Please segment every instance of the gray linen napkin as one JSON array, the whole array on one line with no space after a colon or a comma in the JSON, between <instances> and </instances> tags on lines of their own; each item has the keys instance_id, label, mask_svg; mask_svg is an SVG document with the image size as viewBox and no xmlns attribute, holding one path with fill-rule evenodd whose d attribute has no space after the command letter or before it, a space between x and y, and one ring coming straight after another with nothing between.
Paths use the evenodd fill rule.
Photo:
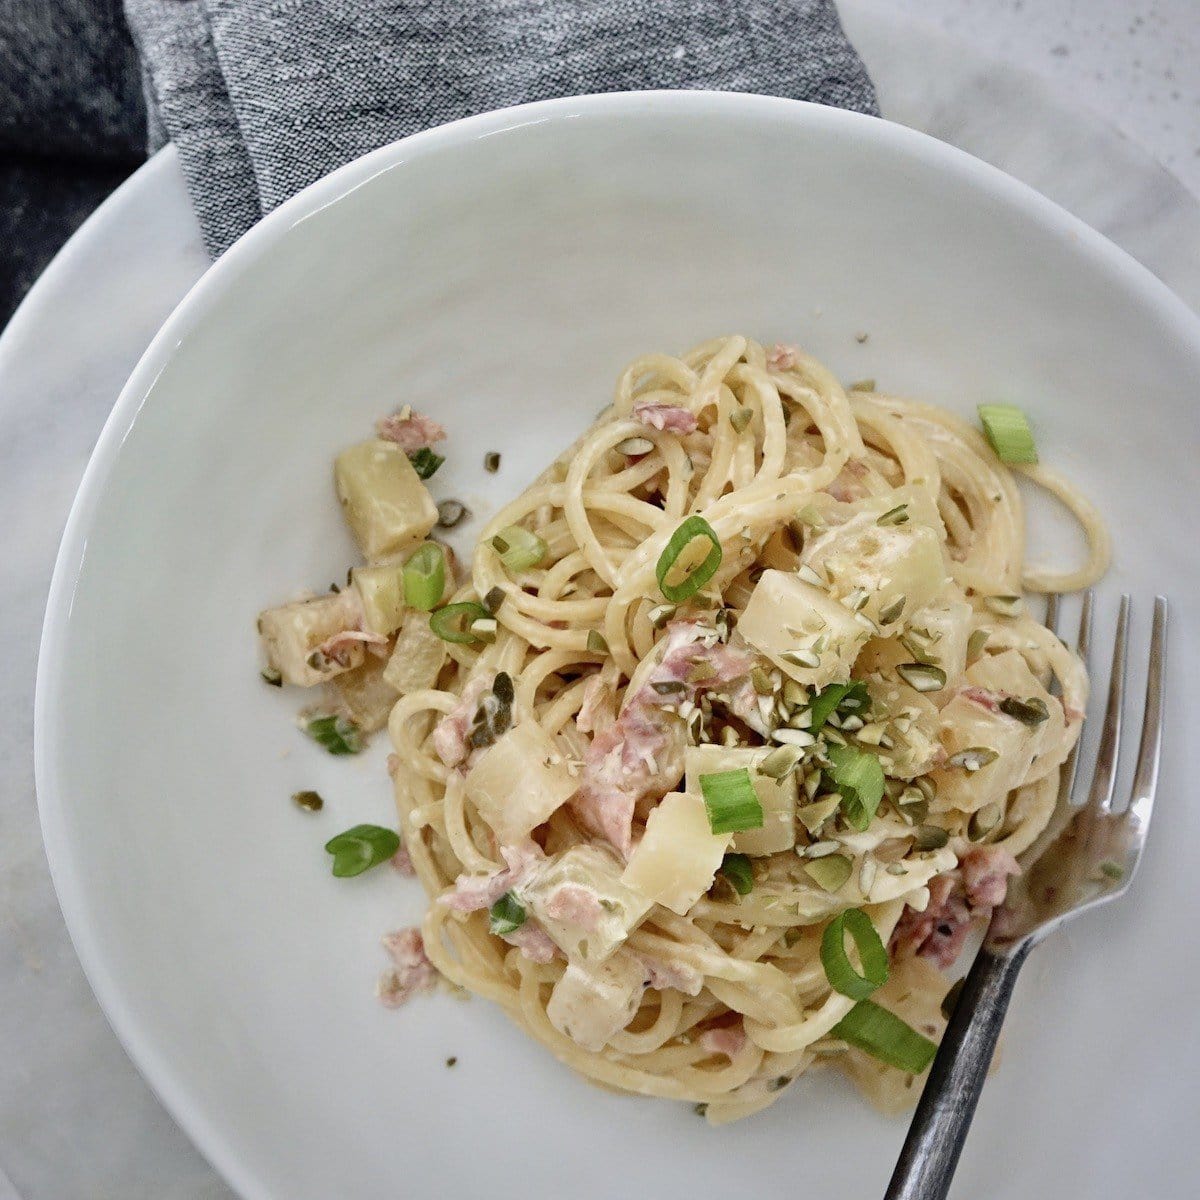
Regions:
<instances>
[{"instance_id":1,"label":"gray linen napkin","mask_svg":"<svg viewBox=\"0 0 1200 1200\"><path fill-rule=\"evenodd\" d=\"M126 13L143 61L151 124L177 144L184 175L210 251L219 254L266 212L329 171L399 137L461 117L526 101L584 93L657 88L698 88L773 93L877 114L874 88L840 25L833 0L125 0Z\"/></svg>"}]
</instances>

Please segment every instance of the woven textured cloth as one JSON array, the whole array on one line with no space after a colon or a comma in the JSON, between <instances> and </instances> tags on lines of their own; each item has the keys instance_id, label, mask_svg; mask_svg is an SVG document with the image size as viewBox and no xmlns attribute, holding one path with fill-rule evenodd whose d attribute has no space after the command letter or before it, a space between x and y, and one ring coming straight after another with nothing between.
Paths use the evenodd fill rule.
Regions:
<instances>
[{"instance_id":1,"label":"woven textured cloth","mask_svg":"<svg viewBox=\"0 0 1200 1200\"><path fill-rule=\"evenodd\" d=\"M861 61L844 36L833 0L125 0L126 13L143 62L152 131L173 140L210 252L218 255L254 222L298 190L353 158L405 135L469 115L532 100L618 90L699 88L769 93L877 113L875 93Z\"/></svg>"}]
</instances>

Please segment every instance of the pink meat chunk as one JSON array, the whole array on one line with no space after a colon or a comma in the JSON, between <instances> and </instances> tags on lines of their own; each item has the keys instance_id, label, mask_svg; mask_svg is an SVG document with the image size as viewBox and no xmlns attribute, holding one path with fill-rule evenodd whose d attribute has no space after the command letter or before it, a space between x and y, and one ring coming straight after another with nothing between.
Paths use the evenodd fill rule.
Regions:
<instances>
[{"instance_id":1,"label":"pink meat chunk","mask_svg":"<svg viewBox=\"0 0 1200 1200\"><path fill-rule=\"evenodd\" d=\"M429 447L447 436L445 428L438 422L407 407L378 421L376 427L379 438L398 444L408 455Z\"/></svg>"},{"instance_id":2,"label":"pink meat chunk","mask_svg":"<svg viewBox=\"0 0 1200 1200\"><path fill-rule=\"evenodd\" d=\"M732 1059L745 1047L746 1037L743 1026L739 1020L738 1024L705 1030L700 1035L698 1040L701 1047L712 1054L722 1054Z\"/></svg>"},{"instance_id":3,"label":"pink meat chunk","mask_svg":"<svg viewBox=\"0 0 1200 1200\"><path fill-rule=\"evenodd\" d=\"M522 954L535 963L546 964L550 962L561 953L557 946L541 926L534 919L529 918L517 929L505 935L503 940L520 949Z\"/></svg>"},{"instance_id":4,"label":"pink meat chunk","mask_svg":"<svg viewBox=\"0 0 1200 1200\"><path fill-rule=\"evenodd\" d=\"M633 416L646 426L662 431L668 431L682 435L692 434L697 429L698 420L695 414L685 407L651 402L642 402L634 405Z\"/></svg>"},{"instance_id":5,"label":"pink meat chunk","mask_svg":"<svg viewBox=\"0 0 1200 1200\"><path fill-rule=\"evenodd\" d=\"M477 709L479 700L489 686L481 678L474 678L467 682L456 706L441 719L435 727L432 736L434 749L445 765L449 767L457 767L466 760L470 751L467 739L471 722Z\"/></svg>"},{"instance_id":6,"label":"pink meat chunk","mask_svg":"<svg viewBox=\"0 0 1200 1200\"><path fill-rule=\"evenodd\" d=\"M388 1007L398 1007L419 992L431 990L437 983L438 972L426 955L421 934L417 928L411 927L389 933L381 940L394 965L381 975L377 988L380 1001Z\"/></svg>"},{"instance_id":7,"label":"pink meat chunk","mask_svg":"<svg viewBox=\"0 0 1200 1200\"><path fill-rule=\"evenodd\" d=\"M442 894L439 900L455 911L466 913L488 909L509 891L522 886L537 871L544 859L541 849L533 841L523 845L502 847L500 852L506 866L484 875L459 875L452 889Z\"/></svg>"}]
</instances>

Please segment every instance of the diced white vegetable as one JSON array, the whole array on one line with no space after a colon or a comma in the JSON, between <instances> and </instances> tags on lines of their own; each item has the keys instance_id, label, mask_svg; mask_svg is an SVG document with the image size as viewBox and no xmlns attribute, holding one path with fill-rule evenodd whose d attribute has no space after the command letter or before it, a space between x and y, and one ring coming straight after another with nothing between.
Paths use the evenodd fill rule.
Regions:
<instances>
[{"instance_id":1,"label":"diced white vegetable","mask_svg":"<svg viewBox=\"0 0 1200 1200\"><path fill-rule=\"evenodd\" d=\"M807 686L818 687L830 682L847 679L856 657L869 633L848 609L823 590L787 573L768 569L762 574L738 623L738 632L745 641L771 659L786 674ZM815 655L817 666L808 665L812 660Z\"/></svg>"},{"instance_id":2,"label":"diced white vegetable","mask_svg":"<svg viewBox=\"0 0 1200 1200\"><path fill-rule=\"evenodd\" d=\"M420 690L434 687L447 657L447 643L433 632L430 626L428 613L412 610L405 615L390 658L384 671L384 679L402 696Z\"/></svg>"},{"instance_id":3,"label":"diced white vegetable","mask_svg":"<svg viewBox=\"0 0 1200 1200\"><path fill-rule=\"evenodd\" d=\"M378 438L354 445L340 454L335 459L335 487L349 526L364 555L370 559L378 559L402 551L423 539L437 522L437 507L404 452L398 445Z\"/></svg>"},{"instance_id":4,"label":"diced white vegetable","mask_svg":"<svg viewBox=\"0 0 1200 1200\"><path fill-rule=\"evenodd\" d=\"M1065 718L1060 699L1053 696L1033 673L1023 655L1014 649L997 654L983 654L967 669L964 678L968 685L1011 696L1022 701L1039 700L1046 706L1047 720L1031 728L1034 758L1033 769L1022 782L1028 783L1060 765L1072 743L1064 738Z\"/></svg>"},{"instance_id":5,"label":"diced white vegetable","mask_svg":"<svg viewBox=\"0 0 1200 1200\"><path fill-rule=\"evenodd\" d=\"M879 725L888 744L877 742L882 763L886 774L903 779L911 779L928 771L939 748L939 711L930 699L891 674L883 676L869 676L866 682L870 700L866 731L878 732Z\"/></svg>"},{"instance_id":6,"label":"diced white vegetable","mask_svg":"<svg viewBox=\"0 0 1200 1200\"><path fill-rule=\"evenodd\" d=\"M972 771L961 765L948 765L931 773L938 790L931 807L938 811L954 809L972 813L988 804L1002 802L1011 790L1020 785L1027 775L1040 739L1027 727L1012 717L991 711L961 694L956 696L941 710L939 722L940 739L948 755L952 757L968 750L981 750L997 756Z\"/></svg>"},{"instance_id":7,"label":"diced white vegetable","mask_svg":"<svg viewBox=\"0 0 1200 1200\"><path fill-rule=\"evenodd\" d=\"M335 696L338 708L364 732L373 732L384 727L398 696L397 690L385 680L385 660L369 655L361 666L337 676L329 684Z\"/></svg>"},{"instance_id":8,"label":"diced white vegetable","mask_svg":"<svg viewBox=\"0 0 1200 1200\"><path fill-rule=\"evenodd\" d=\"M729 748L712 745L688 747L685 754L687 791L698 796L702 795L699 779L701 775L745 768L749 770L751 780L763 810L764 821L763 828L740 831L734 834L731 850L752 856L763 856L793 849L795 842L795 817L797 798L796 775L792 773L778 781L755 771L755 764L764 757L764 751L750 748Z\"/></svg>"},{"instance_id":9,"label":"diced white vegetable","mask_svg":"<svg viewBox=\"0 0 1200 1200\"><path fill-rule=\"evenodd\" d=\"M698 794L668 793L649 815L644 836L633 852L622 878L622 883L683 916L711 887L732 838L731 834L713 834L703 800Z\"/></svg>"},{"instance_id":10,"label":"diced white vegetable","mask_svg":"<svg viewBox=\"0 0 1200 1200\"><path fill-rule=\"evenodd\" d=\"M923 656L946 673L948 685L952 686L965 670L967 649L972 625L973 611L970 604L961 597L948 594L937 598L909 616L906 637Z\"/></svg>"},{"instance_id":11,"label":"diced white vegetable","mask_svg":"<svg viewBox=\"0 0 1200 1200\"><path fill-rule=\"evenodd\" d=\"M547 1007L547 1016L554 1027L584 1049L595 1052L602 1050L615 1033L626 1027L638 1011L645 988L645 968L631 954L621 951L601 963L584 965L570 961L564 973L554 986Z\"/></svg>"},{"instance_id":12,"label":"diced white vegetable","mask_svg":"<svg viewBox=\"0 0 1200 1200\"><path fill-rule=\"evenodd\" d=\"M890 629L900 626L914 611L930 602L943 588L947 578L940 539L931 527L911 520L902 525L879 525L876 512L867 510L841 526L827 532L806 547L801 561L828 581L830 595L844 602L858 596L864 598L860 609L869 619Z\"/></svg>"},{"instance_id":13,"label":"diced white vegetable","mask_svg":"<svg viewBox=\"0 0 1200 1200\"><path fill-rule=\"evenodd\" d=\"M323 682L362 663L365 653L361 643L348 643L341 650L342 663L323 657L309 661L316 648L340 632L357 628L360 617L357 595L350 591L297 602L264 611L258 618L258 626L269 665L279 671L285 683L308 687Z\"/></svg>"},{"instance_id":14,"label":"diced white vegetable","mask_svg":"<svg viewBox=\"0 0 1200 1200\"><path fill-rule=\"evenodd\" d=\"M908 519L905 524L917 523L929 527L940 537L944 536L945 528L938 510L936 500L929 488L913 485L906 485L860 502L861 507L874 515L875 519L904 505L904 514Z\"/></svg>"},{"instance_id":15,"label":"diced white vegetable","mask_svg":"<svg viewBox=\"0 0 1200 1200\"><path fill-rule=\"evenodd\" d=\"M358 592L362 605L364 624L367 629L388 637L399 628L404 616L403 566L399 564L384 566L356 568L351 572L352 585Z\"/></svg>"},{"instance_id":16,"label":"diced white vegetable","mask_svg":"<svg viewBox=\"0 0 1200 1200\"><path fill-rule=\"evenodd\" d=\"M578 783L571 775L560 751L538 723L527 721L518 724L487 749L465 779L465 789L468 797L495 832L501 844L513 844L527 837L532 830L545 821L577 790Z\"/></svg>"},{"instance_id":17,"label":"diced white vegetable","mask_svg":"<svg viewBox=\"0 0 1200 1200\"><path fill-rule=\"evenodd\" d=\"M576 845L548 863L517 893L546 932L571 960L586 963L601 962L616 950L649 909L650 901L624 884L621 879L621 866L611 854L595 845Z\"/></svg>"}]
</instances>

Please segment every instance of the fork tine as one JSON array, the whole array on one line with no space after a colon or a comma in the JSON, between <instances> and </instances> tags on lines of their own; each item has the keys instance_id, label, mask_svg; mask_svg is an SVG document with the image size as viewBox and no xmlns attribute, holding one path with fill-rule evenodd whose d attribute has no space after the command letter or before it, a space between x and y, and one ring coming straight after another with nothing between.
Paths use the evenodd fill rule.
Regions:
<instances>
[{"instance_id":1,"label":"fork tine","mask_svg":"<svg viewBox=\"0 0 1200 1200\"><path fill-rule=\"evenodd\" d=\"M1087 802L1089 807L1104 813L1111 812L1114 792L1122 722L1130 596L1122 595L1115 635L1107 704L1095 770Z\"/></svg>"},{"instance_id":2,"label":"fork tine","mask_svg":"<svg viewBox=\"0 0 1200 1200\"><path fill-rule=\"evenodd\" d=\"M1130 796L1129 813L1143 825L1149 820L1155 795L1160 756L1165 680L1164 670L1167 624L1167 601L1161 594L1155 601L1144 715L1137 763Z\"/></svg>"},{"instance_id":3,"label":"fork tine","mask_svg":"<svg viewBox=\"0 0 1200 1200\"><path fill-rule=\"evenodd\" d=\"M1077 654L1087 668L1089 664L1089 657L1092 628L1094 593L1092 589L1087 589L1083 598L1076 649ZM1078 739L1064 763L1060 776L1058 803L1060 807L1070 801L1078 770L1080 743Z\"/></svg>"},{"instance_id":4,"label":"fork tine","mask_svg":"<svg viewBox=\"0 0 1200 1200\"><path fill-rule=\"evenodd\" d=\"M1051 632L1057 635L1060 603L1060 594L1051 592L1047 597L1046 608L1045 625Z\"/></svg>"}]
</instances>

